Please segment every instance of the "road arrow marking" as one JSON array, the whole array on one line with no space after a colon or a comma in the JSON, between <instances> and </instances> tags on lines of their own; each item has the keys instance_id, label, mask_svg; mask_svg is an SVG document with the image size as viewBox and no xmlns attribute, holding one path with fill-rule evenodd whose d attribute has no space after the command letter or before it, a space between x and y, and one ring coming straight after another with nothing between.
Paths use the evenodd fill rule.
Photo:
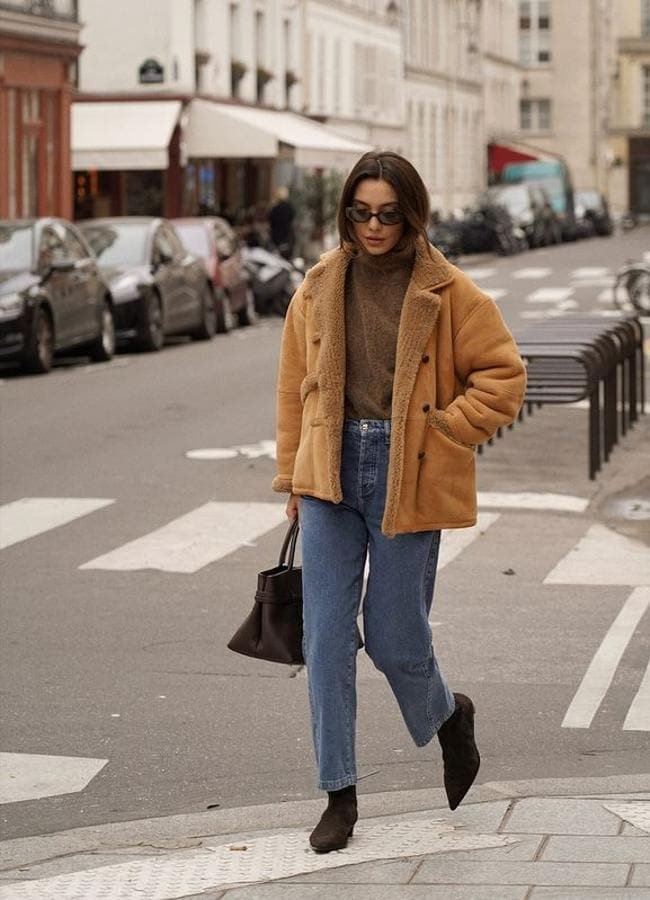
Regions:
<instances>
[{"instance_id":1,"label":"road arrow marking","mask_svg":"<svg viewBox=\"0 0 650 900\"><path fill-rule=\"evenodd\" d=\"M113 499L86 498L28 497L0 506L0 550L71 522L78 518L114 503Z\"/></svg>"},{"instance_id":2,"label":"road arrow marking","mask_svg":"<svg viewBox=\"0 0 650 900\"><path fill-rule=\"evenodd\" d=\"M104 759L11 753L0 753L0 804L30 800L78 792L84 789L88 784L109 761Z\"/></svg>"}]
</instances>

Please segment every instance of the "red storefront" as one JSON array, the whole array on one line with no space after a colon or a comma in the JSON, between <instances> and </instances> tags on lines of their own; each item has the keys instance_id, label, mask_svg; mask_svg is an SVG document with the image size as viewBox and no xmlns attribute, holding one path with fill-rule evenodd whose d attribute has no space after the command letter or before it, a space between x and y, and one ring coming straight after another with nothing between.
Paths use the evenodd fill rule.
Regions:
<instances>
[{"instance_id":1,"label":"red storefront","mask_svg":"<svg viewBox=\"0 0 650 900\"><path fill-rule=\"evenodd\" d=\"M72 213L72 196L70 150L70 134L71 74L80 51L76 2L38 3L1 0L0 5L0 219L55 215L69 218Z\"/></svg>"}]
</instances>

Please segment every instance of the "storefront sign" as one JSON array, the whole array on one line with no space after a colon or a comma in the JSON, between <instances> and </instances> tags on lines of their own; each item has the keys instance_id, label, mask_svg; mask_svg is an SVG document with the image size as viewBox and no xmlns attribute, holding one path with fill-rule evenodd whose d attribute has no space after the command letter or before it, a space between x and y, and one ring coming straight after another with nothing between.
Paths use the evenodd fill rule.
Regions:
<instances>
[{"instance_id":1,"label":"storefront sign","mask_svg":"<svg viewBox=\"0 0 650 900\"><path fill-rule=\"evenodd\" d=\"M148 84L155 83L162 83L164 80L164 70L161 64L156 59L150 58L145 60L139 68L139 79L140 83Z\"/></svg>"}]
</instances>

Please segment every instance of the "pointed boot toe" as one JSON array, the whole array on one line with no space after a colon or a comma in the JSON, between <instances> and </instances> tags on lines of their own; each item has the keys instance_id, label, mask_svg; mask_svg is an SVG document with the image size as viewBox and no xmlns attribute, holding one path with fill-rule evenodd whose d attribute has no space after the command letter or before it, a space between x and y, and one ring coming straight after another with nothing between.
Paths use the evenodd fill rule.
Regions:
<instances>
[{"instance_id":1,"label":"pointed boot toe","mask_svg":"<svg viewBox=\"0 0 650 900\"><path fill-rule=\"evenodd\" d=\"M450 809L455 810L464 798L476 778L480 765L480 755L474 738L474 706L470 698L463 694L454 693L456 707L453 714L437 732L443 755L444 783Z\"/></svg>"}]
</instances>

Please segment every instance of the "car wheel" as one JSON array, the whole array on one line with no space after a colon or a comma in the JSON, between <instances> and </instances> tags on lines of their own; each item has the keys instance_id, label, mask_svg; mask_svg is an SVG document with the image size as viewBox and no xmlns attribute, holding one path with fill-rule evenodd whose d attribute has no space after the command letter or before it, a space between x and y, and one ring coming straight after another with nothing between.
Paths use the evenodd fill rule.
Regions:
<instances>
[{"instance_id":1,"label":"car wheel","mask_svg":"<svg viewBox=\"0 0 650 900\"><path fill-rule=\"evenodd\" d=\"M241 327L247 327L253 325L258 319L258 314L255 307L255 298L252 290L249 286L246 291L246 302L244 306L238 310L237 315L238 325Z\"/></svg>"},{"instance_id":2,"label":"car wheel","mask_svg":"<svg viewBox=\"0 0 650 900\"><path fill-rule=\"evenodd\" d=\"M139 339L139 344L142 350L146 352L157 352L162 349L164 342L164 329L163 312L160 298L156 293L152 293L147 297L144 309L143 321Z\"/></svg>"},{"instance_id":3,"label":"car wheel","mask_svg":"<svg viewBox=\"0 0 650 900\"><path fill-rule=\"evenodd\" d=\"M197 340L210 340L215 336L217 329L217 314L212 289L207 285L205 285L202 292L201 301L201 323L198 329L191 336Z\"/></svg>"},{"instance_id":4,"label":"car wheel","mask_svg":"<svg viewBox=\"0 0 650 900\"><path fill-rule=\"evenodd\" d=\"M110 360L114 356L116 340L114 320L112 308L108 302L104 300L102 308L101 321L101 333L95 340L91 346L89 356L95 362L105 362Z\"/></svg>"},{"instance_id":5,"label":"car wheel","mask_svg":"<svg viewBox=\"0 0 650 900\"><path fill-rule=\"evenodd\" d=\"M51 316L44 308L39 306L34 312L33 320L23 364L26 371L38 374L43 374L49 372L52 366L54 350L54 331Z\"/></svg>"},{"instance_id":6,"label":"car wheel","mask_svg":"<svg viewBox=\"0 0 650 900\"><path fill-rule=\"evenodd\" d=\"M223 288L220 292L221 301L218 305L217 310L216 329L218 334L226 334L233 328L233 316L230 304L230 300L227 292Z\"/></svg>"}]
</instances>

